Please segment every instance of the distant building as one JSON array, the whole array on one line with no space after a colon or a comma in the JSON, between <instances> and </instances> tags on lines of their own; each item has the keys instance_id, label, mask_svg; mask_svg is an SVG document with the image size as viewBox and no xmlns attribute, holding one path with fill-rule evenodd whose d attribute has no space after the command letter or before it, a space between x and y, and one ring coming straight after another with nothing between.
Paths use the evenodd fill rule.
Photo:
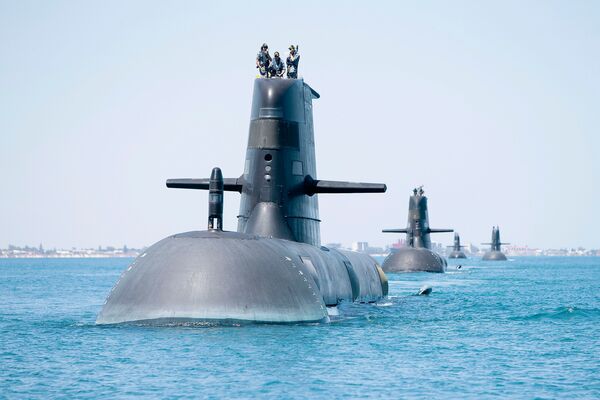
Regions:
<instances>
[{"instance_id":1,"label":"distant building","mask_svg":"<svg viewBox=\"0 0 600 400\"><path fill-rule=\"evenodd\" d=\"M479 253L479 248L471 243L470 243L466 245L465 250L466 252L471 254L474 255L478 253Z\"/></svg>"},{"instance_id":2,"label":"distant building","mask_svg":"<svg viewBox=\"0 0 600 400\"><path fill-rule=\"evenodd\" d=\"M382 255L386 253L386 249L382 247L375 247L369 246L369 242L354 242L352 245L351 250L353 251L360 252L373 255Z\"/></svg>"},{"instance_id":3,"label":"distant building","mask_svg":"<svg viewBox=\"0 0 600 400\"><path fill-rule=\"evenodd\" d=\"M442 254L443 254L445 250L445 246L444 246L440 243L436 242L432 242L431 245L431 250L437 253Z\"/></svg>"},{"instance_id":4,"label":"distant building","mask_svg":"<svg viewBox=\"0 0 600 400\"><path fill-rule=\"evenodd\" d=\"M8 249L0 249L0 257L3 258L94 258L117 257L137 257L145 249L132 249L125 246L121 248L108 247L104 249L100 247L97 249L79 249L75 248L67 249L62 249L44 250L42 245L35 247L28 247L30 246L21 247L10 245Z\"/></svg>"},{"instance_id":5,"label":"distant building","mask_svg":"<svg viewBox=\"0 0 600 400\"><path fill-rule=\"evenodd\" d=\"M397 249L401 248L406 247L406 243L405 239L399 239L389 247L393 248L391 249Z\"/></svg>"},{"instance_id":6,"label":"distant building","mask_svg":"<svg viewBox=\"0 0 600 400\"><path fill-rule=\"evenodd\" d=\"M367 252L369 245L368 247L368 242L353 242L352 245L352 251L363 252Z\"/></svg>"}]
</instances>

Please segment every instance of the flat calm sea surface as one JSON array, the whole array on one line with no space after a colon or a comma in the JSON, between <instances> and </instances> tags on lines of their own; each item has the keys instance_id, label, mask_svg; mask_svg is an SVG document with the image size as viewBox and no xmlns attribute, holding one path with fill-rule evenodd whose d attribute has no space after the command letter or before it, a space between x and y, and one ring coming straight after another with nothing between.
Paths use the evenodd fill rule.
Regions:
<instances>
[{"instance_id":1,"label":"flat calm sea surface","mask_svg":"<svg viewBox=\"0 0 600 400\"><path fill-rule=\"evenodd\" d=\"M139 396L166 398L186 397L215 398L351 398L355 397L414 398L600 398L600 258L535 258L518 258L505 262L483 262L477 259L463 261L461 270L453 261L446 274L390 274L390 297L376 304L347 304L340 307L340 316L325 324L298 325L190 326L164 327L124 326L95 326L95 318L106 297L131 259L0 259L0 398L53 398L58 397L123 398ZM414 296L424 284L434 288L430 296Z\"/></svg>"}]
</instances>

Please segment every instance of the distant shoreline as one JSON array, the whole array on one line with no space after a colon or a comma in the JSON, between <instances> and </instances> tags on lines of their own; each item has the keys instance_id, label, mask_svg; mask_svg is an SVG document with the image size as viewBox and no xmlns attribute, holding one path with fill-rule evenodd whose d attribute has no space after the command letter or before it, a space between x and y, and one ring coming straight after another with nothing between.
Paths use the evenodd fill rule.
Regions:
<instances>
[{"instance_id":1,"label":"distant shoreline","mask_svg":"<svg viewBox=\"0 0 600 400\"><path fill-rule=\"evenodd\" d=\"M139 255L52 255L36 256L32 255L14 256L10 256L0 255L0 259L82 259L105 258L135 258Z\"/></svg>"},{"instance_id":2,"label":"distant shoreline","mask_svg":"<svg viewBox=\"0 0 600 400\"><path fill-rule=\"evenodd\" d=\"M0 260L5 259L97 259L120 258L135 258L139 256L139 254L129 254L125 255L111 254L109 255L97 254L91 255L9 255L11 256L4 255L0 255ZM507 254L507 257L511 258L532 257L530 258L545 257L553 258L562 257L576 258L585 257L600 257L598 254L576 255L513 255ZM372 257L383 258L387 257L388 254L373 254ZM480 259L482 256L477 255L467 258L470 259Z\"/></svg>"}]
</instances>

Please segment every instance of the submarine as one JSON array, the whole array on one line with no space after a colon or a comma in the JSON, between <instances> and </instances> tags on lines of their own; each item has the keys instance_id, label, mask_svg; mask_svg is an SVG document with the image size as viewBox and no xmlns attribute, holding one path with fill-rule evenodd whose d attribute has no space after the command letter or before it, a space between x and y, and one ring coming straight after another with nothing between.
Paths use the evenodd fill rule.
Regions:
<instances>
[{"instance_id":1,"label":"submarine","mask_svg":"<svg viewBox=\"0 0 600 400\"><path fill-rule=\"evenodd\" d=\"M499 227L494 226L492 230L492 236L491 243L481 243L484 245L489 245L491 246L490 250L486 252L482 258L482 260L489 261L503 261L508 259L501 250L501 245L507 245L511 243L501 243L500 238L500 232Z\"/></svg>"},{"instance_id":2,"label":"submarine","mask_svg":"<svg viewBox=\"0 0 600 400\"><path fill-rule=\"evenodd\" d=\"M447 246L453 248L452 252L448 256L448 258L455 259L465 259L467 258L465 254L462 250L465 246L461 246L460 242L460 238L459 234L455 231L454 238L454 242L453 246Z\"/></svg>"},{"instance_id":3,"label":"submarine","mask_svg":"<svg viewBox=\"0 0 600 400\"><path fill-rule=\"evenodd\" d=\"M164 324L212 321L231 321L267 323L300 323L329 321L328 307L334 307L342 302L374 303L388 294L387 277L377 262L366 254L324 247L321 243L318 194L381 193L387 191L384 183L358 183L317 179L316 170L312 102L321 96L301 79L272 79L258 78L254 82L248 139L243 174L236 178L224 178L220 168L213 168L209 179L167 179L166 186L170 188L209 190L207 230L175 234L155 243L134 260L122 274L108 296L96 320L97 324L137 323L144 324ZM237 192L241 194L237 231L223 231L223 210L224 192Z\"/></svg>"},{"instance_id":4,"label":"submarine","mask_svg":"<svg viewBox=\"0 0 600 400\"><path fill-rule=\"evenodd\" d=\"M447 265L446 259L438 254L431 250L431 245L430 234L434 233L453 232L453 229L433 229L429 227L427 199L422 187L413 189L413 194L409 200L409 207L407 228L403 229L386 229L381 232L388 233L406 233L406 247L394 250L387 256L383 263L382 267L385 272L433 272L440 273L445 272Z\"/></svg>"}]
</instances>

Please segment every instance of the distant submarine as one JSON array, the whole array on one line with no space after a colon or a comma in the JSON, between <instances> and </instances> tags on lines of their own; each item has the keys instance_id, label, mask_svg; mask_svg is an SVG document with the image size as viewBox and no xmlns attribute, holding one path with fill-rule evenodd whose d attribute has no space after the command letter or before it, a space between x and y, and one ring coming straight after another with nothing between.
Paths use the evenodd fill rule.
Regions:
<instances>
[{"instance_id":1,"label":"distant submarine","mask_svg":"<svg viewBox=\"0 0 600 400\"><path fill-rule=\"evenodd\" d=\"M448 262L441 256L431 250L431 246L430 233L453 232L453 229L433 229L429 228L427 198L424 194L422 187L413 189L413 194L410 198L409 203L408 221L406 229L386 229L382 232L389 233L406 233L406 247L392 251L384 261L382 267L385 272L436 272L440 273L445 271Z\"/></svg>"},{"instance_id":2,"label":"distant submarine","mask_svg":"<svg viewBox=\"0 0 600 400\"><path fill-rule=\"evenodd\" d=\"M454 242L453 246L447 246L453 248L453 250L448 257L448 258L455 259L463 259L467 258L465 254L462 250L465 246L461 246L460 242L460 238L459 234L455 231L454 238Z\"/></svg>"},{"instance_id":3,"label":"distant submarine","mask_svg":"<svg viewBox=\"0 0 600 400\"><path fill-rule=\"evenodd\" d=\"M500 232L499 227L494 226L492 230L492 236L491 243L481 243L484 245L491 245L490 250L483 255L482 260L491 261L500 261L507 260L506 256L502 253L501 249L501 245L507 245L511 243L501 243L500 238Z\"/></svg>"},{"instance_id":4,"label":"distant submarine","mask_svg":"<svg viewBox=\"0 0 600 400\"><path fill-rule=\"evenodd\" d=\"M209 217L208 230L182 233L167 237L151 246L132 263L122 275L110 293L97 319L98 324L133 322L148 323L175 323L190 321L219 320L279 323L320 322L329 320L327 308L344 302L374 302L388 294L387 277L375 260L366 254L326 248L320 245L320 223L316 193L373 193L386 191L386 184L356 183L319 180L316 176L312 100L321 96L301 79L255 79L244 173L238 178L223 178L221 170L214 167L210 179L167 179L167 187L209 190ZM223 191L233 191L241 193L237 232L222 231Z\"/></svg>"}]
</instances>

